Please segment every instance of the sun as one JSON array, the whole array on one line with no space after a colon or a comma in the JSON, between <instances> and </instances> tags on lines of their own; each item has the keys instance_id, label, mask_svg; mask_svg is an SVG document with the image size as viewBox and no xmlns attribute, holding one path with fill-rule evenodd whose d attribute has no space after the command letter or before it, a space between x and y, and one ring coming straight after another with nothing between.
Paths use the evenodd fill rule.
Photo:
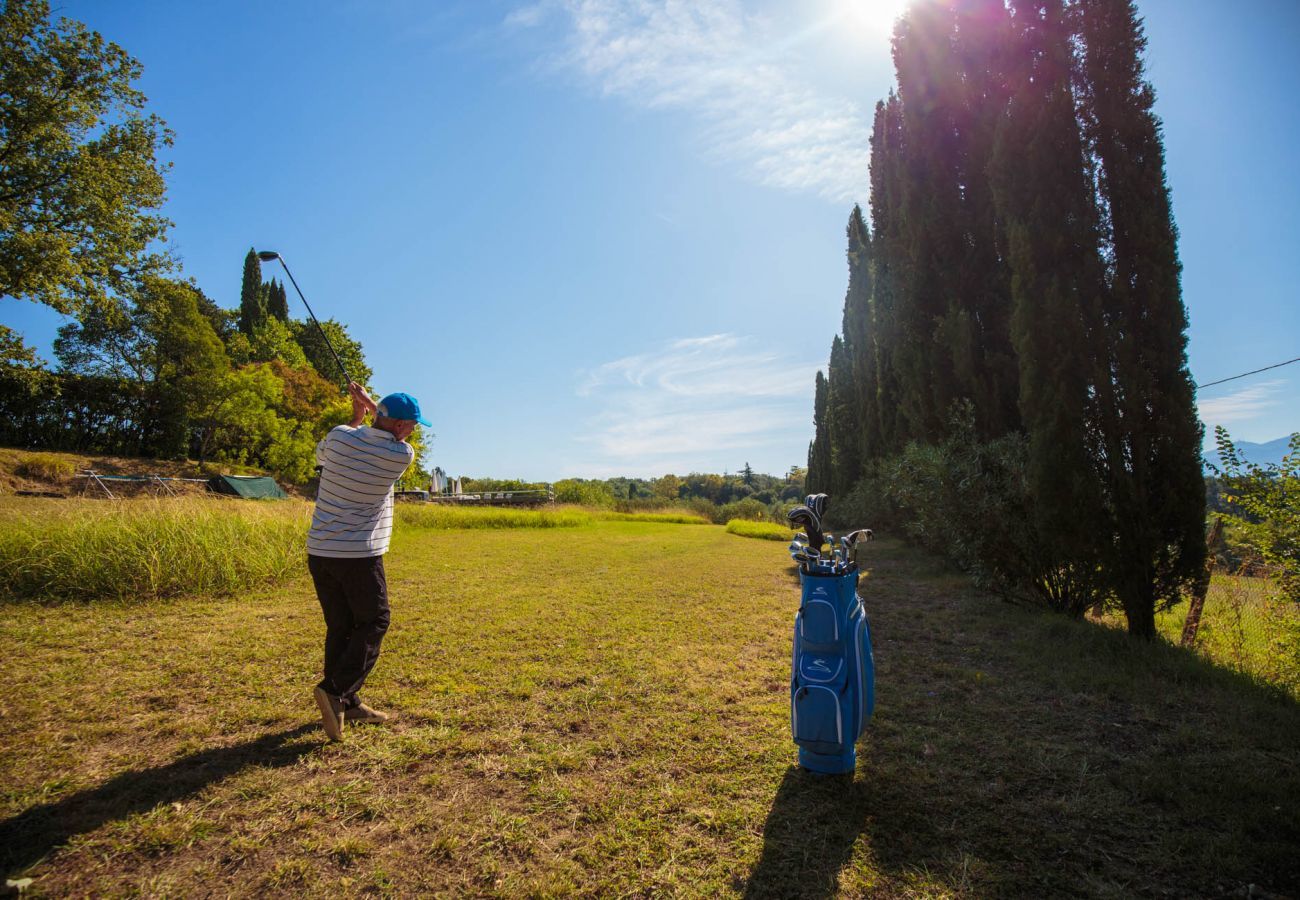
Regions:
<instances>
[{"instance_id":1,"label":"sun","mask_svg":"<svg viewBox=\"0 0 1300 900\"><path fill-rule=\"evenodd\" d=\"M859 37L870 38L891 34L896 20L905 11L909 0L835 0L835 4L839 26Z\"/></svg>"}]
</instances>

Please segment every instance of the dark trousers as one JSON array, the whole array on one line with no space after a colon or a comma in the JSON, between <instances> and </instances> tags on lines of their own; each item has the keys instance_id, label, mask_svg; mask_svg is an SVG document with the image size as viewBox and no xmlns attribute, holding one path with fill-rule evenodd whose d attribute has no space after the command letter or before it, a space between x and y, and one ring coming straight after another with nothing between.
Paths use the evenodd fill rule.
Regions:
<instances>
[{"instance_id":1,"label":"dark trousers","mask_svg":"<svg viewBox=\"0 0 1300 900\"><path fill-rule=\"evenodd\" d=\"M344 708L350 708L360 703L357 693L377 661L382 640L391 620L382 556L348 559L308 555L308 565L325 619L324 676L319 685L326 693L341 698Z\"/></svg>"}]
</instances>

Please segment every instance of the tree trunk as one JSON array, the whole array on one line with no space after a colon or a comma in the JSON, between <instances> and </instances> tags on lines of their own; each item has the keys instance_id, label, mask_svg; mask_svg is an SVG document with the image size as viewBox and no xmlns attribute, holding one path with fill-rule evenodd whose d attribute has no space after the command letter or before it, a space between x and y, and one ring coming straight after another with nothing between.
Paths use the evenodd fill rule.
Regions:
<instances>
[{"instance_id":1,"label":"tree trunk","mask_svg":"<svg viewBox=\"0 0 1300 900\"><path fill-rule=\"evenodd\" d=\"M1180 641L1182 647L1192 646L1195 642L1203 610L1204 603L1211 580L1214 563L1214 548L1220 539L1223 528L1223 517L1216 517L1207 540L1207 554L1203 576L1194 588Z\"/></svg>"}]
</instances>

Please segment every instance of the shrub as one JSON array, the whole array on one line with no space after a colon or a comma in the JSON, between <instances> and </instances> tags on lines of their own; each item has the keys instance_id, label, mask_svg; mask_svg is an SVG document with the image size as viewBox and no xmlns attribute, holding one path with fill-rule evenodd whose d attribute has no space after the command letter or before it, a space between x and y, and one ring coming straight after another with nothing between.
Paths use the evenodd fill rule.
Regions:
<instances>
[{"instance_id":1,"label":"shrub","mask_svg":"<svg viewBox=\"0 0 1300 900\"><path fill-rule=\"evenodd\" d=\"M734 519L740 519L752 521L763 521L769 519L769 511L764 504L751 497L747 497L738 501L726 504L718 508L713 520L721 525Z\"/></svg>"},{"instance_id":2,"label":"shrub","mask_svg":"<svg viewBox=\"0 0 1300 900\"><path fill-rule=\"evenodd\" d=\"M553 486L556 502L592 507L605 508L613 507L615 500L611 488L604 482L579 479L569 479L556 482Z\"/></svg>"},{"instance_id":3,"label":"shrub","mask_svg":"<svg viewBox=\"0 0 1300 900\"><path fill-rule=\"evenodd\" d=\"M735 519L728 522L726 526L726 532L744 537L789 542L793 537L793 530L783 525L770 522L760 522L741 519Z\"/></svg>"},{"instance_id":4,"label":"shrub","mask_svg":"<svg viewBox=\"0 0 1300 900\"><path fill-rule=\"evenodd\" d=\"M16 466L15 471L20 476L35 480L55 482L62 481L71 477L75 471L75 466L71 461L57 455L46 453L36 453L28 456Z\"/></svg>"}]
</instances>

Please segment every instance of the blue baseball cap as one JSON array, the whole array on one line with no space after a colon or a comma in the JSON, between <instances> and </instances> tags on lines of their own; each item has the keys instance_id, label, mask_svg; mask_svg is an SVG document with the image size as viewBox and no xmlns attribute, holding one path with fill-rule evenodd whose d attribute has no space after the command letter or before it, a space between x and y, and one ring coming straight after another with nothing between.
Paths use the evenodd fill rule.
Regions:
<instances>
[{"instance_id":1,"label":"blue baseball cap","mask_svg":"<svg viewBox=\"0 0 1300 900\"><path fill-rule=\"evenodd\" d=\"M431 423L422 417L418 400L407 393L399 392L385 396L379 403L376 410L378 415L400 420L413 420L426 427L431 427Z\"/></svg>"}]
</instances>

